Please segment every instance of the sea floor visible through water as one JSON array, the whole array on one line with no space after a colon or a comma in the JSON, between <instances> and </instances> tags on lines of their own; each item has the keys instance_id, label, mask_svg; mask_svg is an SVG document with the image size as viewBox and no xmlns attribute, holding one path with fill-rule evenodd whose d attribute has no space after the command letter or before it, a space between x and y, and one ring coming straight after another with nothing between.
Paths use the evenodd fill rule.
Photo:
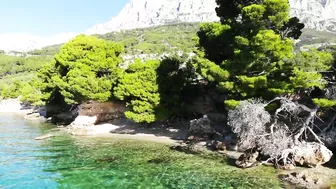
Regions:
<instances>
[{"instance_id":1,"label":"sea floor visible through water","mask_svg":"<svg viewBox=\"0 0 336 189\"><path fill-rule=\"evenodd\" d=\"M168 144L149 141L136 140L128 138L102 137L76 137L68 135L58 135L47 140L38 141L33 138L48 133L53 129L52 125L24 120L17 115L0 115L0 189L19 188L80 188L87 189L112 188L123 189L142 188L146 189L175 188L192 189L197 188L201 189L214 188L283 188L278 178L278 170L264 166L247 169L237 169L229 159L215 157L205 154L188 154L171 150Z\"/></svg>"}]
</instances>

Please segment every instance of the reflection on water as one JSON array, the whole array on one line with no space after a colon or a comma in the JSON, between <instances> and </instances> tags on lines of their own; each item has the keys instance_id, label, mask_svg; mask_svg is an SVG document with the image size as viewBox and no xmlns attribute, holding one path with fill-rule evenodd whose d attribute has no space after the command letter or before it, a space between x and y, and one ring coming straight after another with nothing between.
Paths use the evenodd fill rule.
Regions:
<instances>
[{"instance_id":1,"label":"reflection on water","mask_svg":"<svg viewBox=\"0 0 336 189\"><path fill-rule=\"evenodd\" d=\"M49 130L51 126L28 122L13 116L0 116L0 188L116 188L120 189L143 188L239 188L279 188L279 184L274 170L270 168L262 168L246 170L237 169L231 166L226 165L224 160L212 159L171 151L166 145L147 142L101 138L94 138L86 137L76 138L69 136L62 136L43 141L35 141L34 138L41 135Z\"/></svg>"}]
</instances>

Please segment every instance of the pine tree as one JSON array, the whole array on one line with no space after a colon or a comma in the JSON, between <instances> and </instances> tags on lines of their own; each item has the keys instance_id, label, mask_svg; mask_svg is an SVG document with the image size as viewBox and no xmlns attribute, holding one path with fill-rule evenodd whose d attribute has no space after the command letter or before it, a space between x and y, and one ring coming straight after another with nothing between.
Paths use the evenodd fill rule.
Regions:
<instances>
[{"instance_id":1,"label":"pine tree","mask_svg":"<svg viewBox=\"0 0 336 189\"><path fill-rule=\"evenodd\" d=\"M63 46L58 54L55 55L55 60L41 68L38 75L42 82L41 88L43 93L43 98L49 102L57 100L58 102L63 100L66 104L79 103L83 101L89 100L106 101L111 98L112 89L121 70L119 66L122 60L120 55L123 50L122 46L109 41L102 40L92 36L79 35L75 38Z\"/></svg>"},{"instance_id":2,"label":"pine tree","mask_svg":"<svg viewBox=\"0 0 336 189\"><path fill-rule=\"evenodd\" d=\"M320 70L307 71L304 65L299 65L295 60L293 50L293 39L298 39L301 34L301 29L305 26L296 18L290 18L289 13L289 4L287 0L216 0L218 6L215 11L220 18L220 23L206 23L202 24L198 33L200 50L196 59L196 63L197 69L200 74L220 91L228 94L229 98L237 100L255 97L272 98L276 95L286 92L292 92L298 89L302 88L315 86L319 87L324 85L323 80L318 72L326 69L331 62L331 56L323 54L322 56L327 58L316 59L319 55L313 55L317 52L308 52L311 56L300 57L312 62L310 67L320 67ZM309 83L306 87L301 83Z\"/></svg>"}]
</instances>

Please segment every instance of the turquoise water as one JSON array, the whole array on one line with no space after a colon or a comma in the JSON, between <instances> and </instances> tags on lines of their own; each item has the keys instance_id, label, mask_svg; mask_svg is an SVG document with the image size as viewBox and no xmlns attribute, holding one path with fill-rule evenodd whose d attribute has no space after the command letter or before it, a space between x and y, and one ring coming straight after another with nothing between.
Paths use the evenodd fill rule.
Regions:
<instances>
[{"instance_id":1,"label":"turquoise water","mask_svg":"<svg viewBox=\"0 0 336 189\"><path fill-rule=\"evenodd\" d=\"M54 181L61 176L60 174L47 172L43 171L43 167L47 167L51 165L48 161L44 161L42 157L51 157L53 154L47 150L47 148L40 142L33 140L36 137L42 134L42 131L39 124L35 124L29 123L19 117L11 115L1 115L0 118L0 188L57 188L58 184ZM46 124L45 128L49 127Z\"/></svg>"},{"instance_id":2,"label":"turquoise water","mask_svg":"<svg viewBox=\"0 0 336 189\"><path fill-rule=\"evenodd\" d=\"M229 165L226 159L204 155L192 155L170 150L167 145L148 142L120 139L83 137L60 136L43 141L37 141L33 138L49 132L52 125L31 122L12 115L0 115L0 189L15 188L93 188L115 188L119 189L146 188L191 188L280 188L275 169L263 167L254 169L242 170Z\"/></svg>"}]
</instances>

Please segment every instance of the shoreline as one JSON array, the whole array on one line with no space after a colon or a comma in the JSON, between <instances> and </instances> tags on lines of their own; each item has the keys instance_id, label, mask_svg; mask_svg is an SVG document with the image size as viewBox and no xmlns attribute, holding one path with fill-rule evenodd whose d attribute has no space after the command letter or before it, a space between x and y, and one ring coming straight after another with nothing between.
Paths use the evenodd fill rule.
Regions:
<instances>
[{"instance_id":1,"label":"shoreline","mask_svg":"<svg viewBox=\"0 0 336 189\"><path fill-rule=\"evenodd\" d=\"M72 137L89 138L106 138L126 140L134 140L159 143L165 144L169 146L180 145L183 143L183 138L187 131L182 128L177 129L175 128L147 128L137 124L123 120L117 120L118 123L109 122L96 125L91 124L88 125L72 124L68 126L59 128L57 132L61 132ZM295 182L300 180L302 175L311 178L321 178L323 181L335 184L332 179L336 177L336 171L334 167L326 165L313 168L297 167L292 170L277 170L279 176L284 175L289 176L289 179L294 179ZM23 107L18 99L9 99L7 100L0 100L0 114L17 115L27 120L46 122L47 119L41 117L38 113L34 113L34 108ZM236 159L243 153L235 151L227 150L223 153L229 158ZM28 113L33 113L31 117L29 117ZM293 172L297 176L292 176ZM293 186L293 183L289 184Z\"/></svg>"},{"instance_id":2,"label":"shoreline","mask_svg":"<svg viewBox=\"0 0 336 189\"><path fill-rule=\"evenodd\" d=\"M79 123L79 124L74 123L64 127L58 128L67 134L78 137L101 138L99 137L107 138L130 139L147 141L152 142L156 142L170 144L178 144L182 139L173 139L173 137L181 137L181 135L185 135L185 131L173 131L165 129L154 129L139 127L139 125L123 120L121 120L121 123L114 123L108 122L95 125L93 124L89 124L87 125ZM18 98L14 99L4 99L0 100L0 114L14 115L18 115L24 119L32 121L37 121L46 122L46 119L39 115L39 113L34 113L34 108L32 107L27 108L23 106ZM119 130L119 133L114 133L114 132ZM89 116L81 116L87 118Z\"/></svg>"}]
</instances>

